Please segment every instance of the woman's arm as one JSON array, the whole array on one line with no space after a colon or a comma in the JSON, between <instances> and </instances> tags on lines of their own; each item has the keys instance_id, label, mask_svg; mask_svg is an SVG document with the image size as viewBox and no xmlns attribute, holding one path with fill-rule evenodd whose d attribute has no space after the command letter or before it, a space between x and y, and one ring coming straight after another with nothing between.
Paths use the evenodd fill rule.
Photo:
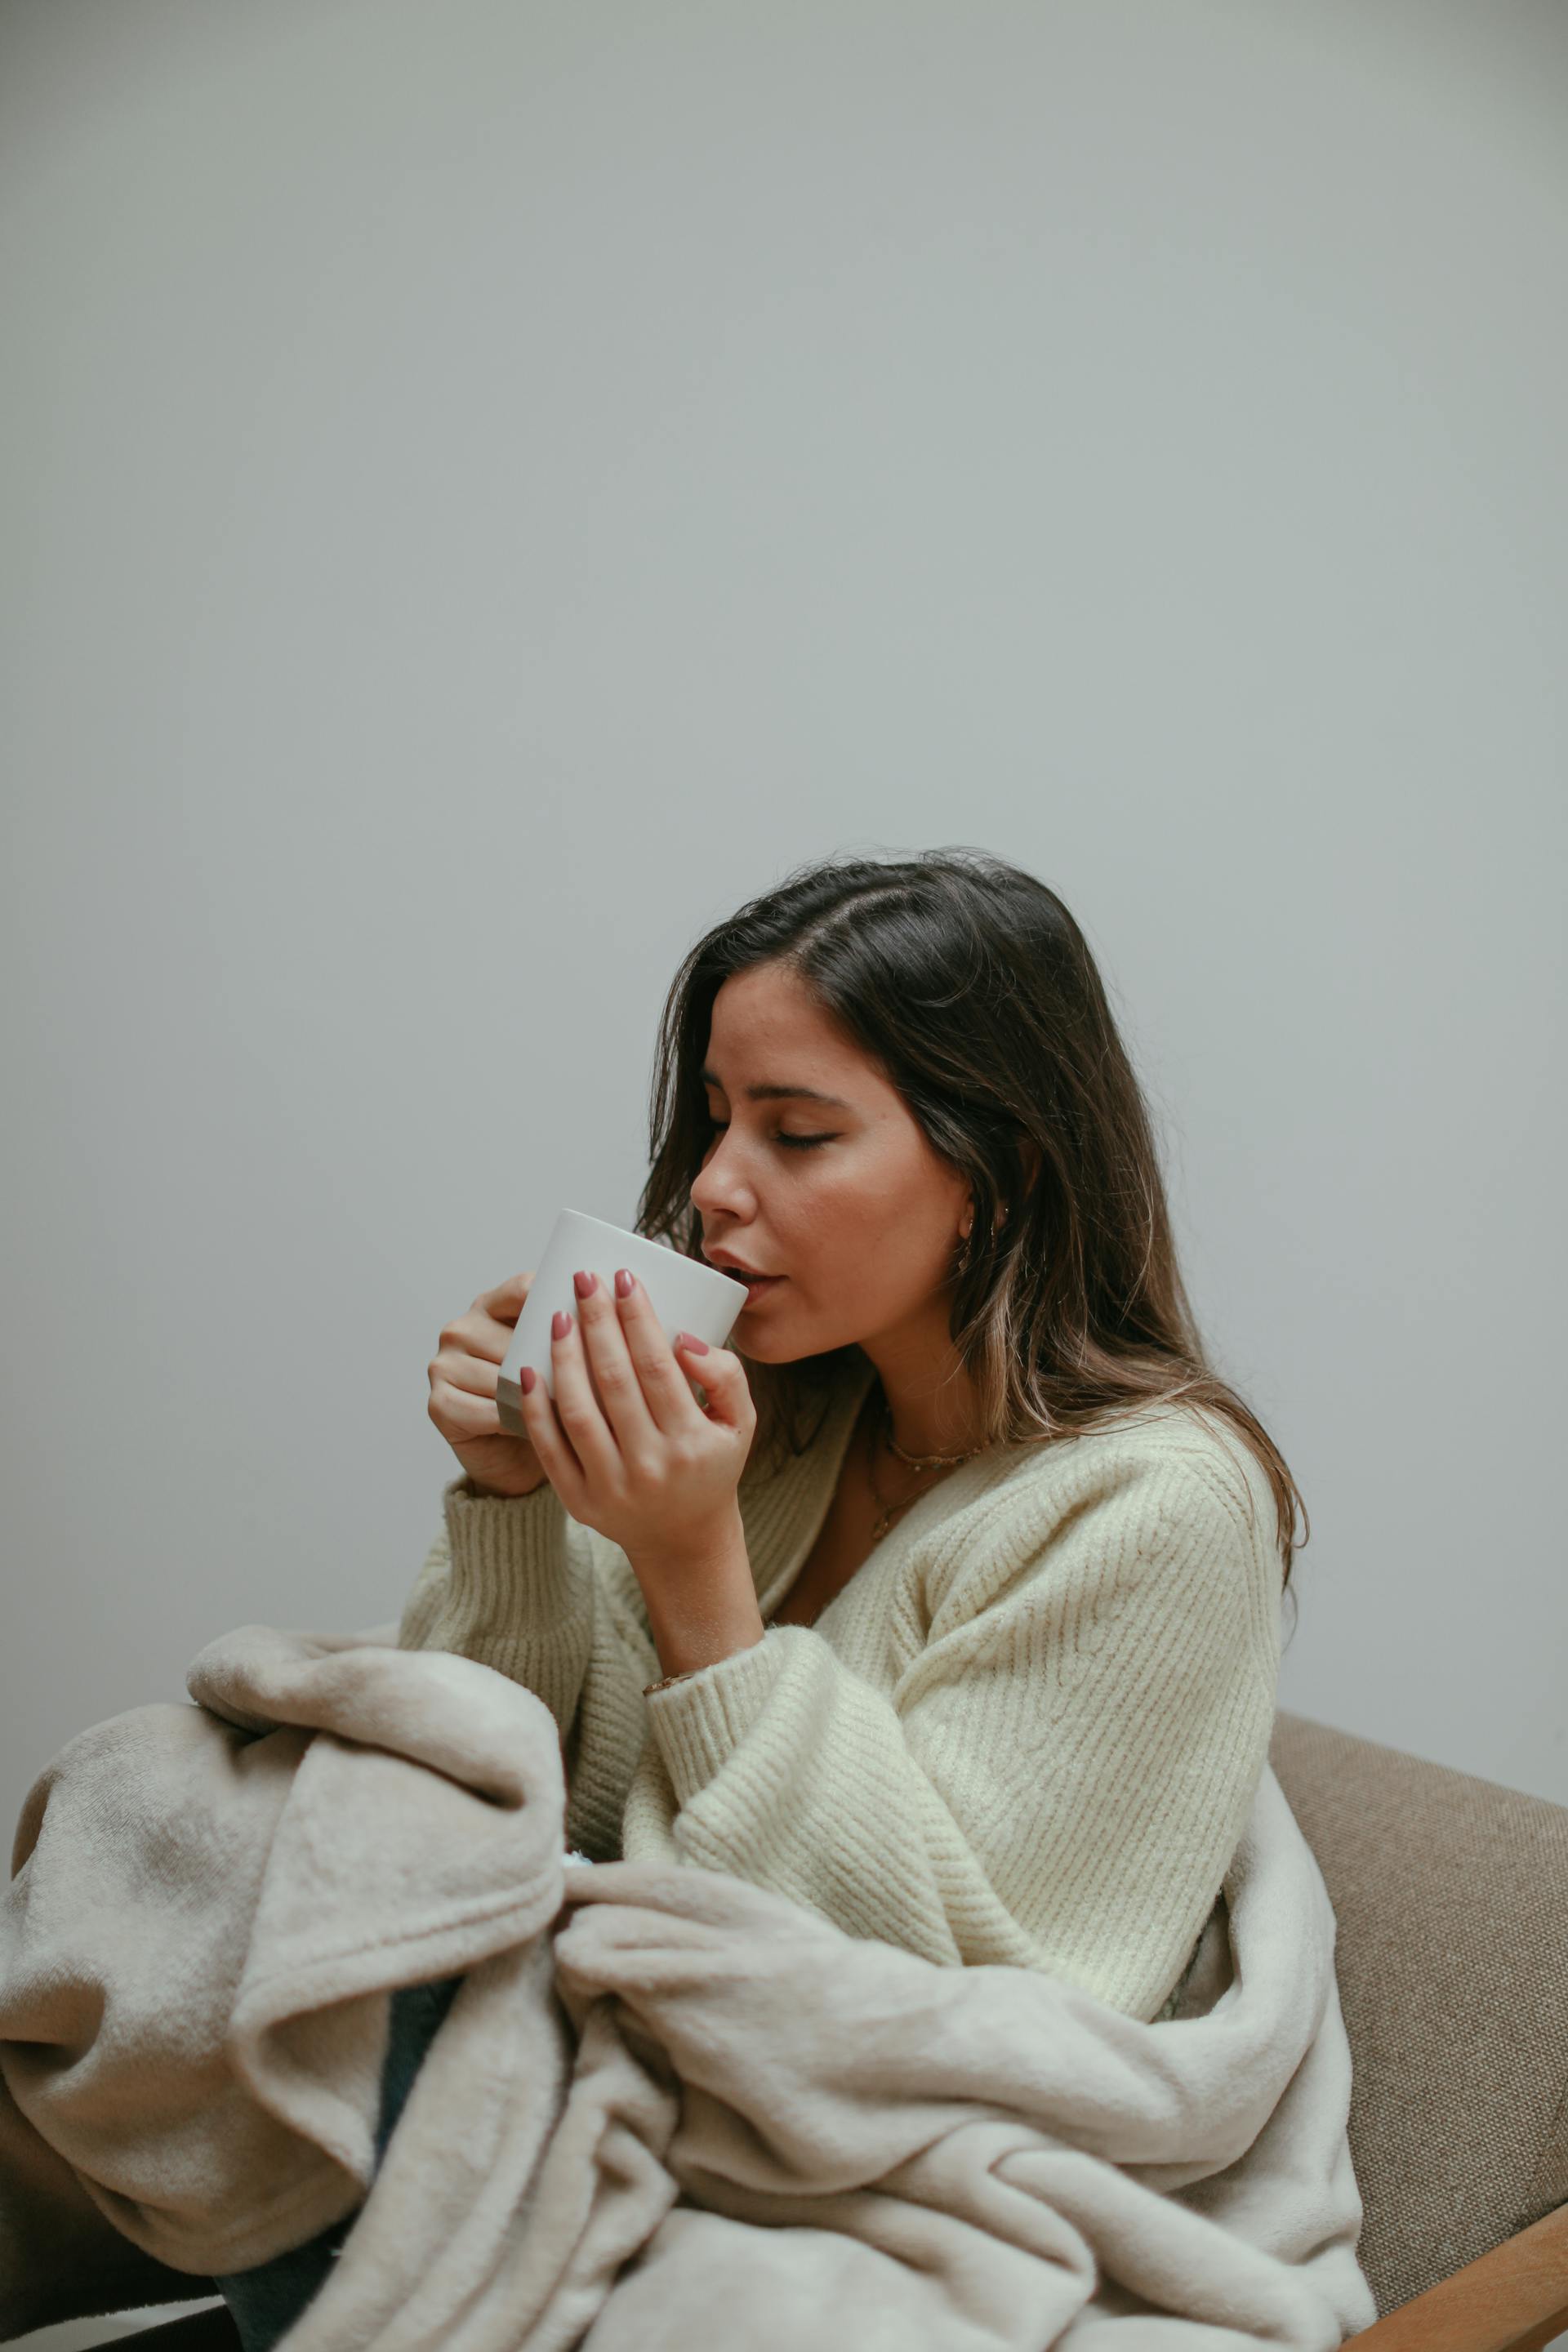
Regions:
<instances>
[{"instance_id":1,"label":"woman's arm","mask_svg":"<svg viewBox=\"0 0 1568 2352\"><path fill-rule=\"evenodd\" d=\"M433 1543L401 1617L398 1647L447 1650L484 1663L532 1690L552 1709L561 1734L569 1790L568 1842L597 1860L617 1855L623 1805L647 1729L642 1687L658 1669L648 1629L595 1574L592 1532L571 1521L549 1483L521 1498L480 1496L465 1476L443 1490L444 1526Z\"/></svg>"},{"instance_id":2,"label":"woman's arm","mask_svg":"<svg viewBox=\"0 0 1568 2352\"><path fill-rule=\"evenodd\" d=\"M925 1641L887 1696L849 1669L816 1629L786 1626L647 1701L656 1748L632 1788L623 1831L626 1853L661 1851L780 1889L861 1936L886 1940L944 1964L1021 1963L1071 1979L1133 2016L1153 2017L1178 1978L1228 1868L1267 1755L1278 1693L1279 1568L1270 1514L1253 1515L1210 1455L1169 1448L1110 1454L1100 1489L1046 1528L1044 1499L1005 1490L954 1574L920 1600L931 1614Z\"/></svg>"},{"instance_id":3,"label":"woman's arm","mask_svg":"<svg viewBox=\"0 0 1568 2352\"><path fill-rule=\"evenodd\" d=\"M591 1571L574 1547L560 1500L547 1483L525 1496L482 1496L464 1475L443 1488L443 1521L402 1614L398 1647L444 1650L485 1663L536 1692L554 1714L563 1737L571 1730L587 1661L592 1624Z\"/></svg>"}]
</instances>

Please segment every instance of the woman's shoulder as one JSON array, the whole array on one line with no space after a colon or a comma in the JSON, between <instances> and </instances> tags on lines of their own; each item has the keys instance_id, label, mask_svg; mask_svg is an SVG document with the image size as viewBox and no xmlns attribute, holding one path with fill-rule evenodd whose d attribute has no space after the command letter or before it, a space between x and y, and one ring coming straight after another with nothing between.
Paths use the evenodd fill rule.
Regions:
<instances>
[{"instance_id":1,"label":"woman's shoulder","mask_svg":"<svg viewBox=\"0 0 1568 2352\"><path fill-rule=\"evenodd\" d=\"M1140 1409L1116 1422L1043 1442L1001 1447L990 1469L922 1538L911 1561L931 1637L994 1624L1010 1639L1021 1622L1079 1648L1091 1628L1132 1609L1141 1639L1160 1644L1175 1626L1229 1626L1266 1682L1277 1661L1280 1568L1273 1497L1260 1465L1249 1475L1250 1450L1192 1411Z\"/></svg>"},{"instance_id":2,"label":"woman's shoulder","mask_svg":"<svg viewBox=\"0 0 1568 2352\"><path fill-rule=\"evenodd\" d=\"M1095 1524L1103 1534L1124 1522L1132 1543L1148 1548L1161 1528L1200 1526L1244 1542L1260 1562L1278 1556L1278 1517L1273 1492L1261 1463L1235 1424L1214 1411L1182 1401L1154 1400L1106 1414L1083 1430L998 1447L994 1467L970 1507L978 1522L989 1522L994 1538L1016 1549L1020 1540L1043 1545L1066 1525Z\"/></svg>"}]
</instances>

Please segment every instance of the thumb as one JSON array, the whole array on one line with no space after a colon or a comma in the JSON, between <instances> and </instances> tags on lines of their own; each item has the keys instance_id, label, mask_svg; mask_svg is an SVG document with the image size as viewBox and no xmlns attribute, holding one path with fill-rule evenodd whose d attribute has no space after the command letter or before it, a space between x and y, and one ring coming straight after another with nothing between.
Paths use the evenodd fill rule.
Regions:
<instances>
[{"instance_id":1,"label":"thumb","mask_svg":"<svg viewBox=\"0 0 1568 2352\"><path fill-rule=\"evenodd\" d=\"M690 1334L680 1332L674 1342L683 1369L706 1391L708 1417L737 1431L749 1427L755 1415L742 1361L733 1352L695 1341Z\"/></svg>"}]
</instances>

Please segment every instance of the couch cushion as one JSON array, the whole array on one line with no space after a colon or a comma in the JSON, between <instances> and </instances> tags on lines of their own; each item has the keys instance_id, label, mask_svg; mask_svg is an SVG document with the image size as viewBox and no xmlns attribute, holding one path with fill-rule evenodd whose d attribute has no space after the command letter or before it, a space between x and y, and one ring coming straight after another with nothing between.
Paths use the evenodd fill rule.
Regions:
<instances>
[{"instance_id":1,"label":"couch cushion","mask_svg":"<svg viewBox=\"0 0 1568 2352\"><path fill-rule=\"evenodd\" d=\"M1366 2212L1359 2252L1382 2314L1400 2305L1568 2200L1568 1809L1280 1711L1270 1748L1274 1769L1321 1867L1337 1917L1336 1969L1352 2060L1350 2147Z\"/></svg>"}]
</instances>

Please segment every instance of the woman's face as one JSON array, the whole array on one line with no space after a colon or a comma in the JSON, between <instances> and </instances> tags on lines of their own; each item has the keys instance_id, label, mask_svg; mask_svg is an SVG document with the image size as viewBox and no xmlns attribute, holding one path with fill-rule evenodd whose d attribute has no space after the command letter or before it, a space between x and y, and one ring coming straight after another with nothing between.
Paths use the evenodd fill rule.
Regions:
<instances>
[{"instance_id":1,"label":"woman's face","mask_svg":"<svg viewBox=\"0 0 1568 2352\"><path fill-rule=\"evenodd\" d=\"M750 1270L780 1277L742 1309L731 1339L737 1350L757 1360L781 1363L857 1342L877 1356L927 1334L940 1345L947 1328L946 1286L970 1192L967 1180L937 1156L895 1089L812 1002L795 977L778 966L758 966L724 982L714 1001L706 1063L709 1112L716 1126L691 1192L706 1254L730 1252Z\"/></svg>"}]
</instances>

